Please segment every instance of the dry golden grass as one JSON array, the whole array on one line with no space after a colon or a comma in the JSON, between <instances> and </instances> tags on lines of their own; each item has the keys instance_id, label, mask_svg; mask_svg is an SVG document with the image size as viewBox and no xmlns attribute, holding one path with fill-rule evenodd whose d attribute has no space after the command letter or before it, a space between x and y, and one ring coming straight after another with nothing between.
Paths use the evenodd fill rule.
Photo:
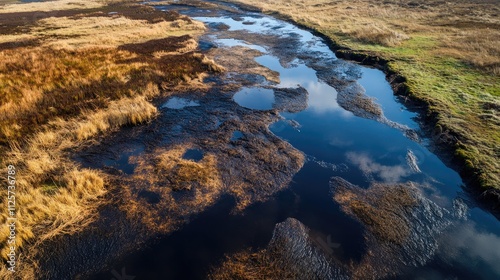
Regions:
<instances>
[{"instance_id":1,"label":"dry golden grass","mask_svg":"<svg viewBox=\"0 0 500 280\"><path fill-rule=\"evenodd\" d=\"M195 34L205 29L203 23L192 21L191 22L181 19L170 22L166 21L161 21L157 23L150 23L145 20L136 20L123 17L84 17L79 19L64 17L51 17L39 21L37 27L32 30L31 35L38 37L46 36L57 38L46 43L56 49L77 49L100 46L100 48L113 47L125 44L144 42L148 40L170 36L185 35L191 33Z\"/></svg>"},{"instance_id":2,"label":"dry golden grass","mask_svg":"<svg viewBox=\"0 0 500 280\"><path fill-rule=\"evenodd\" d=\"M119 60L134 59L134 55L127 52L97 49L73 52L62 51L58 52L44 47L17 49L0 52L0 79L1 83L0 88L3 94L0 98L0 135L5 136L4 141L14 140L25 133L32 125L43 124L54 115L67 114L78 114L82 108L103 104L105 99L113 98L114 99L131 95L130 91L123 86L119 88L119 84L126 85L132 71L136 71L143 67L144 63L117 64ZM93 103L85 103L81 101L90 97L94 97ZM104 77L108 88L100 89Z\"/></svg>"},{"instance_id":3,"label":"dry golden grass","mask_svg":"<svg viewBox=\"0 0 500 280\"><path fill-rule=\"evenodd\" d=\"M40 243L55 236L80 230L92 221L98 206L103 204L102 196L111 188L107 175L95 170L82 168L70 158L71 154L83 144L89 144L95 136L116 130L125 125L136 125L150 120L158 114L158 109L149 101L160 94L160 86L164 88L176 86L186 77L190 79L203 76L206 71L220 71L217 65L203 56L192 52L196 47L196 42L190 37L204 31L204 25L174 13L160 13L149 7L139 6L132 1L77 1L58 0L48 2L0 6L0 16L14 20L21 12L48 11L37 19L25 22L24 33L17 32L16 21L8 34L0 35L0 147L1 165L11 164L17 167L17 190L18 218L16 242L17 252L21 254L18 265L22 266L22 272L15 276L24 279L33 279L36 272L36 261L30 258ZM5 258L7 227L0 228L0 250ZM11 277L3 262L0 268L0 278ZM184 164L180 172L194 172L199 167ZM148 46L148 41L154 44L137 52L122 46ZM161 47L172 49L172 53L154 53ZM5 224L7 217L3 211L0 215L0 223ZM120 15L108 16L108 11L119 11ZM206 165L213 166L213 158L208 157ZM163 45L155 46L156 39L163 39ZM74 13L73 8L81 12L76 16L67 15ZM1 206L6 209L6 200L2 199ZM212 172L206 174L201 171L200 176L217 174Z\"/></svg>"},{"instance_id":4,"label":"dry golden grass","mask_svg":"<svg viewBox=\"0 0 500 280\"><path fill-rule=\"evenodd\" d=\"M158 111L156 107L146 100L145 95L140 95L134 98L124 98L116 101L110 102L108 108L98 111L92 114L84 121L75 122L77 128L75 133L77 141L85 140L101 132L104 132L115 129L127 124L136 125L150 120L157 115ZM154 92L158 92L158 88L154 88Z\"/></svg>"},{"instance_id":5,"label":"dry golden grass","mask_svg":"<svg viewBox=\"0 0 500 280\"><path fill-rule=\"evenodd\" d=\"M1 5L0 14L12 13L21 12L45 12L61 10L80 9L98 8L103 6L109 3L114 1L110 0L93 0L89 1L83 0L58 0L54 1L48 1L28 3L13 3L2 6Z\"/></svg>"},{"instance_id":6,"label":"dry golden grass","mask_svg":"<svg viewBox=\"0 0 500 280\"><path fill-rule=\"evenodd\" d=\"M51 122L47 129L36 134L22 147L14 145L7 155L10 164L14 165L18 171L17 180L18 223L16 241L17 247L23 247L26 242L36 236L36 242L41 242L46 239L62 233L70 233L91 222L92 213L98 205L97 200L106 192L105 185L105 176L98 171L80 168L69 159L69 152L81 143L81 140L89 138L101 132L112 130L127 124L136 124L150 119L156 115L158 109L145 100L146 96L141 95L134 98L126 98L111 102L108 108L99 110L95 112L87 112L86 117L74 119L67 121L60 119ZM0 241L5 242L9 233L5 226L0 230ZM5 224L7 219L7 213L3 211L0 215L0 222ZM2 247L2 254L6 251L6 247Z\"/></svg>"}]
</instances>

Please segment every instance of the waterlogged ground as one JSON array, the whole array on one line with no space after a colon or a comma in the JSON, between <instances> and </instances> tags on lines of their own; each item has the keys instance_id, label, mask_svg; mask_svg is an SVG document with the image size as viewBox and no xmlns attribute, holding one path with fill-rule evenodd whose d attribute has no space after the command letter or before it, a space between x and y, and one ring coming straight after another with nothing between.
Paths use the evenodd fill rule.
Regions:
<instances>
[{"instance_id":1,"label":"waterlogged ground","mask_svg":"<svg viewBox=\"0 0 500 280\"><path fill-rule=\"evenodd\" d=\"M63 238L53 257L40 265L49 268L46 276L54 279L79 276L92 279L112 279L127 275L142 279L232 279L236 277L313 279L368 278L441 279L498 279L500 275L500 222L477 206L464 191L460 177L428 149L428 140L420 135L416 114L409 111L396 99L382 72L337 59L321 39L288 23L267 16L234 10L221 10L209 5L201 6L156 6L163 10L175 9L206 24L208 32L200 38L199 49L226 69L223 74L206 78L207 89L175 93L158 103L161 113L158 119L144 126L126 129L82 151L78 158L82 164L105 169L120 187L114 194L117 205L101 208L101 217L91 228L76 236Z\"/></svg>"}]
</instances>

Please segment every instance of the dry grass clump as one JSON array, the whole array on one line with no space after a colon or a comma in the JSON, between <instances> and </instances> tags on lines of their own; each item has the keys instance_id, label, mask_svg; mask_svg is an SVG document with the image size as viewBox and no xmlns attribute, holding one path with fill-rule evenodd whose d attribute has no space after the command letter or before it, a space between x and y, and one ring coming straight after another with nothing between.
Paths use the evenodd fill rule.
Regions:
<instances>
[{"instance_id":1,"label":"dry grass clump","mask_svg":"<svg viewBox=\"0 0 500 280\"><path fill-rule=\"evenodd\" d=\"M182 157L186 149L179 147L167 152L161 153L156 158L155 172L166 180L167 186L171 188L175 191L180 190L192 190L193 185L197 184L201 185L205 188L211 188L213 189L220 188L221 184L220 176L216 164L217 162L214 155L206 155L200 162L184 159Z\"/></svg>"},{"instance_id":2,"label":"dry grass clump","mask_svg":"<svg viewBox=\"0 0 500 280\"><path fill-rule=\"evenodd\" d=\"M17 209L16 246L18 251L34 238L39 242L58 234L76 232L79 227L90 222L92 213L95 208L93 202L97 201L105 192L103 175L96 171L87 169L79 169L74 166L64 166L71 169L63 173L63 170L51 170L55 174L49 177L52 182L42 182L39 177L48 178L45 174L27 173L34 168L26 166L26 169L17 169L20 171L17 177L17 194L16 199ZM4 258L7 254L8 248L6 243L9 233L5 226L0 231L0 239L3 244L1 251ZM7 220L7 213L3 212L0 216L0 222L5 224ZM39 164L35 168L43 167L47 169L55 169L45 164ZM41 161L46 159L38 159Z\"/></svg>"},{"instance_id":3,"label":"dry grass clump","mask_svg":"<svg viewBox=\"0 0 500 280\"><path fill-rule=\"evenodd\" d=\"M451 224L451 213L429 200L423 197L419 187L411 182L404 184L396 184L374 183L367 189L354 185L339 177L334 177L330 182L334 200L340 204L342 211L359 221L365 229L363 234L366 250L359 262L353 262L349 264L353 279L365 279L369 278L384 279L388 277L396 277L405 270L401 267L418 267L430 260L433 254L428 252L433 252L437 245L435 241L437 236Z\"/></svg>"},{"instance_id":4,"label":"dry grass clump","mask_svg":"<svg viewBox=\"0 0 500 280\"><path fill-rule=\"evenodd\" d=\"M130 185L123 189L127 202L123 210L132 217L137 218L153 231L158 232L168 232L179 223L181 223L191 215L199 213L209 206L213 205L222 193L224 188L218 166L218 158L214 154L206 153L201 160L197 162L183 158L184 153L191 147L188 143L167 148L160 148L149 154L134 157L130 160L137 165L129 183ZM152 196L157 197L153 202L149 200ZM165 223L165 216L171 221Z\"/></svg>"},{"instance_id":5,"label":"dry grass clump","mask_svg":"<svg viewBox=\"0 0 500 280\"><path fill-rule=\"evenodd\" d=\"M387 27L376 24L367 24L352 30L342 30L347 34L354 37L361 41L369 43L378 44L385 46L396 46L400 45L402 41L410 38L409 36L401 32L396 31L391 29Z\"/></svg>"},{"instance_id":6,"label":"dry grass clump","mask_svg":"<svg viewBox=\"0 0 500 280\"><path fill-rule=\"evenodd\" d=\"M458 58L462 60L466 61L480 69L483 69L500 77L500 48L498 47L500 44L500 36L494 31L490 29L481 29L477 30L472 26L466 29L465 28L455 31L453 35L443 38L443 48L440 48L438 53ZM500 24L493 28L500 29Z\"/></svg>"},{"instance_id":7,"label":"dry grass clump","mask_svg":"<svg viewBox=\"0 0 500 280\"><path fill-rule=\"evenodd\" d=\"M33 272L32 263L25 262L28 255L22 248L29 246L34 250L35 246L41 242L56 235L73 233L79 231L83 227L93 221L94 216L100 197L106 192L104 178L102 174L94 170L82 169L76 167L65 166L70 169L65 172L59 171L57 175L52 176L52 180L57 182L47 183L41 182L34 173L26 173L26 169L18 169L19 173L17 177L17 191L16 202L17 206L16 237L16 252L18 256L16 275L20 278L27 279L35 279L29 274ZM4 259L9 251L6 241L9 235L7 227L2 227L0 230L1 252ZM0 274L9 279L12 275L3 264L0 270ZM1 212L0 217L0 223L7 224L6 212Z\"/></svg>"},{"instance_id":8,"label":"dry grass clump","mask_svg":"<svg viewBox=\"0 0 500 280\"><path fill-rule=\"evenodd\" d=\"M8 35L0 37L0 150L2 163L15 165L17 169L17 199L18 209L17 241L18 252L24 256L21 260L22 272L18 274L19 278L32 279L36 269L36 260L29 259L39 243L57 235L76 232L91 222L97 207L103 203L102 196L108 189L108 176L94 170L82 168L69 157L73 152L99 134L107 133L126 125L134 125L149 121L158 114L157 108L149 101L160 94L159 89L177 86L186 77L199 77L209 70L217 70L215 65L202 56L189 52L193 47L192 36L205 30L202 24L175 13L162 13L151 8L128 2L114 1L74 1L58 0L46 2L0 6L1 23L23 16L28 17L27 21L17 20L7 27ZM121 44L138 44L175 35L177 43L173 50L185 48L181 53L154 57L155 48L146 48L140 53L120 48ZM6 228L2 227L0 234L1 252L6 252ZM8 274L4 264L0 268L0 277ZM5 223L7 216L2 211L0 222ZM36 18L37 11L47 11ZM117 15L107 15L112 11L119 11ZM6 200L0 201L5 209ZM206 200L210 201L210 195L205 195ZM208 166L213 166L214 162L207 162Z\"/></svg>"},{"instance_id":9,"label":"dry grass clump","mask_svg":"<svg viewBox=\"0 0 500 280\"><path fill-rule=\"evenodd\" d=\"M245 250L226 257L226 258L221 265L212 270L208 277L211 280L220 280L245 279L249 280L266 279L297 279L297 275L292 270L284 269L278 264L268 252L267 250L262 250L257 252L253 252L249 249Z\"/></svg>"},{"instance_id":10,"label":"dry grass clump","mask_svg":"<svg viewBox=\"0 0 500 280\"><path fill-rule=\"evenodd\" d=\"M86 121L78 122L77 125L76 136L77 140L85 140L99 133L119 128L124 125L136 125L150 120L159 113L156 107L146 100L145 96L141 95L133 98L125 98L115 101L110 102L108 108L98 111L90 115Z\"/></svg>"},{"instance_id":11,"label":"dry grass clump","mask_svg":"<svg viewBox=\"0 0 500 280\"><path fill-rule=\"evenodd\" d=\"M397 244L402 244L409 235L409 231L408 221L401 214L394 210L395 206L398 209L405 208L409 208L417 206L417 201L410 194L410 190L405 186L387 186L374 184L370 189L371 193L381 192L372 196L367 196L366 200L360 199L346 189L342 189L335 193L335 200L343 206L343 210L347 213L355 216L378 238L383 241L390 242ZM385 188L390 188L390 190L382 190Z\"/></svg>"},{"instance_id":12,"label":"dry grass clump","mask_svg":"<svg viewBox=\"0 0 500 280\"><path fill-rule=\"evenodd\" d=\"M288 185L293 175L302 167L305 160L304 155L286 142L276 139L268 140L263 137L256 136L235 147L225 150L224 152L227 159L224 168L224 182L228 188L228 192L237 199L237 204L234 211L242 211L247 207L255 202L264 201L274 194Z\"/></svg>"},{"instance_id":13,"label":"dry grass clump","mask_svg":"<svg viewBox=\"0 0 500 280\"><path fill-rule=\"evenodd\" d=\"M12 13L21 12L48 12L56 10L64 10L81 9L98 8L103 6L109 3L114 1L112 0L95 0L91 1L81 0L59 0L55 1L47 1L27 3L14 3L1 6L0 14ZM45 2L51 2L48 4Z\"/></svg>"}]
</instances>

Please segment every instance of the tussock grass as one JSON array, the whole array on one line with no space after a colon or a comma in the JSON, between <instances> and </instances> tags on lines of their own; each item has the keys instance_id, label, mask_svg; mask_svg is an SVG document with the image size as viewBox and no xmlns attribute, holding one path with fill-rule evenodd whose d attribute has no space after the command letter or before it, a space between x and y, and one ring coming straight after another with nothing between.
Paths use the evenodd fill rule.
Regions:
<instances>
[{"instance_id":1,"label":"tussock grass","mask_svg":"<svg viewBox=\"0 0 500 280\"><path fill-rule=\"evenodd\" d=\"M141 95L134 98L125 98L110 103L107 109L101 110L93 114L85 121L81 121L76 123L77 128L75 133L76 135L76 140L85 140L101 132L103 132L118 128L124 125L136 125L148 121L158 114L158 109L146 100L144 96Z\"/></svg>"},{"instance_id":2,"label":"tussock grass","mask_svg":"<svg viewBox=\"0 0 500 280\"><path fill-rule=\"evenodd\" d=\"M46 2L0 6L0 17L13 19L21 15L31 16L24 26L22 20L14 23L8 34L0 35L0 164L15 164L17 171L17 187L18 219L16 244L21 255L17 277L32 280L37 270L36 260L31 259L39 244L60 234L72 234L92 222L98 206L105 202L101 199L111 186L108 175L95 170L83 168L69 157L81 146L91 144L93 138L116 130L123 126L146 123L157 115L159 110L150 102L160 94L160 89L176 87L185 80L203 77L206 71L223 71L214 62L192 51L196 48L196 43L192 38L205 30L202 24L175 13L161 13L150 7L140 6L133 1L77 1L58 0ZM0 230L0 250L5 258L7 229L3 226ZM166 46L173 44L172 53L157 55L161 48L154 41L163 39ZM191 172L198 167L187 164L179 172ZM3 262L0 266L0 277L9 275ZM146 46L139 52L121 46ZM7 216L4 211L0 215L0 223L5 224ZM40 18L30 18L42 10ZM1 206L6 209L6 200L2 198ZM212 172L206 174L200 171L200 176L217 174ZM112 11L119 11L117 15L107 15Z\"/></svg>"},{"instance_id":3,"label":"tussock grass","mask_svg":"<svg viewBox=\"0 0 500 280\"><path fill-rule=\"evenodd\" d=\"M378 44L386 46L396 46L400 45L403 40L409 39L409 35L392 30L386 26L382 26L375 24L367 24L352 30L347 30L343 28L343 32L361 41L369 43Z\"/></svg>"},{"instance_id":4,"label":"tussock grass","mask_svg":"<svg viewBox=\"0 0 500 280\"><path fill-rule=\"evenodd\" d=\"M28 246L32 248L43 241L56 235L74 233L93 221L98 199L106 192L103 176L98 171L66 166L71 169L62 174L54 175L54 180L59 180L54 191L49 194L42 187L34 174L21 173L17 178L17 191L16 202L19 206L17 214L18 220L16 224L16 244L18 256L16 275L21 279L34 279L34 272L33 263L27 263L27 254L20 254L20 248ZM12 275L6 268L4 262L0 268L0 276L4 279L11 279ZM9 235L7 227L1 227L0 232L0 240L4 243ZM4 244L1 249L2 256L6 256L9 250ZM0 216L0 223L6 224L6 216L3 212ZM18 171L25 172L26 169Z\"/></svg>"},{"instance_id":5,"label":"tussock grass","mask_svg":"<svg viewBox=\"0 0 500 280\"><path fill-rule=\"evenodd\" d=\"M134 98L126 98L110 103L108 108L88 113L86 117L68 120L58 119L51 122L47 129L35 134L23 147L14 144L7 156L9 163L14 165L18 171L17 180L18 194L17 198L19 220L16 244L20 247L36 236L36 241L41 242L46 239L62 233L71 233L92 221L92 213L99 204L95 202L106 192L105 183L105 175L95 170L79 168L76 163L69 160L69 152L81 143L81 140L89 138L99 133L111 130L127 124L137 124L150 119L156 115L157 109L141 95ZM0 238L2 242L6 241L8 234L7 228L2 227ZM0 215L0 223L6 223L7 213L3 211ZM7 249L4 245L1 250L5 253Z\"/></svg>"},{"instance_id":6,"label":"tussock grass","mask_svg":"<svg viewBox=\"0 0 500 280\"><path fill-rule=\"evenodd\" d=\"M457 160L459 167L473 185L478 185L484 188L499 188L500 183L498 143L500 138L499 113L498 106L484 106L484 104L498 104L500 96L500 21L498 17L499 10L497 1L485 0L468 1L462 0L450 2L427 0L380 1L370 0L342 1L317 0L311 1L301 0L292 2L280 0L261 1L249 0L235 0L231 1L256 7L268 13L276 13L313 29L329 37L339 46L351 49L354 54L377 56L388 60L388 69L405 77L405 83L409 90L411 97L428 105L427 113L435 126L433 136L440 147L451 150L452 158Z\"/></svg>"}]
</instances>

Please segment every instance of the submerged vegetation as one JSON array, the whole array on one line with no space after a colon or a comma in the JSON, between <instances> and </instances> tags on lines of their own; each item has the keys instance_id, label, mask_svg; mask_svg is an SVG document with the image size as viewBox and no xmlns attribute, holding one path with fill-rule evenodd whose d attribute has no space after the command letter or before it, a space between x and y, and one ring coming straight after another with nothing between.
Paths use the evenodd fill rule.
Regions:
<instances>
[{"instance_id":1,"label":"submerged vegetation","mask_svg":"<svg viewBox=\"0 0 500 280\"><path fill-rule=\"evenodd\" d=\"M391 80L396 92L424 105L425 122L438 147L451 155L465 179L473 185L481 186L483 190L498 189L500 185L498 144L500 140L500 40L500 23L498 19L499 8L496 1L487 0L446 2L440 1L377 1L371 0L349 1L304 0L291 2L279 0L265 1L233 0L249 8L276 14L317 31L333 40L338 56L354 59L383 67Z\"/></svg>"},{"instance_id":2,"label":"submerged vegetation","mask_svg":"<svg viewBox=\"0 0 500 280\"><path fill-rule=\"evenodd\" d=\"M70 158L74 151L92 142L98 136L128 125L135 125L146 122L157 116L157 109L150 101L160 95L164 88L183 87L186 81L191 81L190 87L198 85L193 81L203 78L206 72L223 70L212 61L196 52L197 45L193 37L204 32L204 25L174 12L166 13L129 1L72 1L60 0L25 4L15 3L0 6L1 37L0 42L0 159L2 166L14 165L18 171L17 180L17 202L19 206L16 241L21 257L18 262L19 277L29 279L34 277L36 261L30 259L35 253L37 244L58 235L79 231L92 221L105 193L113 187L107 175L101 171L84 168ZM3 226L0 235L2 256L6 256L9 229ZM7 213L2 211L0 218L2 224L6 223ZM0 277L6 277L6 267L2 262ZM5 196L2 205L7 203Z\"/></svg>"},{"instance_id":3,"label":"submerged vegetation","mask_svg":"<svg viewBox=\"0 0 500 280\"><path fill-rule=\"evenodd\" d=\"M197 38L206 30L204 25L174 11L160 11L134 0L61 0L23 3L7 0L0 3L0 164L16 166L17 233L17 279L74 277L83 278L104 267L107 262L159 235L171 233L228 195L234 200L233 213L241 213L250 205L266 201L288 186L306 160L306 155L270 131L269 124L279 121L281 112L299 112L307 107L307 91L304 87L274 89L275 104L271 110L254 111L236 104L230 94L241 87L258 85L261 78L274 83L280 83L279 74L254 61L264 53L248 47L212 48L204 54L199 52ZM403 75L404 93L426 102L438 136L435 140L449 146L483 187L496 187L498 180L499 101L497 39L491 36L473 41L474 32L459 35L472 41L464 46L456 43L458 31L469 26L456 19L451 26L424 24L425 18L411 14L414 8L429 16L442 16L441 6L364 0L355 2L297 1L290 3L275 0L264 2L237 0L241 3L256 5L269 12L279 10L281 14L331 37L341 46L340 55L366 58L381 57L387 71ZM385 264L403 261L407 250L420 254L419 248L427 252L433 244L418 244L414 235L430 237L448 225L448 211L438 217L442 223L433 228L412 220L417 214L431 220L443 210L422 198L412 183L391 185L374 183L367 190L335 177L331 183L333 198L344 213L363 225L368 251L360 262L340 265L310 238L307 227L292 217L277 225L268 247L256 252L249 249L229 256L207 277L215 279L305 278L315 274L327 279L351 276L362 279L375 275L384 277L398 274L395 268L386 268ZM375 118L384 114L371 99L361 94L346 96L339 90L338 104L357 108ZM159 107L170 95L195 97L197 105L181 110ZM0 230L0 250L4 259L8 251L9 228L3 226ZM228 31L228 26L218 25L229 37L249 39L248 34ZM214 8L217 4L192 0L175 3ZM281 38L272 44L296 48L291 41ZM188 159L187 151L204 151L198 160ZM0 265L0 279L10 276L3 261ZM496 26L495 17L486 15L488 23L477 28ZM283 51L283 62L290 63L296 58ZM207 78L209 73L229 72L228 76ZM6 224L8 213L0 212L0 223ZM459 1L451 10L467 6ZM441 30L443 37L433 35L433 30ZM482 53L480 57L471 56L473 50ZM8 200L4 197L0 202L5 209ZM265 41L273 36L252 39ZM54 259L42 257L50 253Z\"/></svg>"}]
</instances>

